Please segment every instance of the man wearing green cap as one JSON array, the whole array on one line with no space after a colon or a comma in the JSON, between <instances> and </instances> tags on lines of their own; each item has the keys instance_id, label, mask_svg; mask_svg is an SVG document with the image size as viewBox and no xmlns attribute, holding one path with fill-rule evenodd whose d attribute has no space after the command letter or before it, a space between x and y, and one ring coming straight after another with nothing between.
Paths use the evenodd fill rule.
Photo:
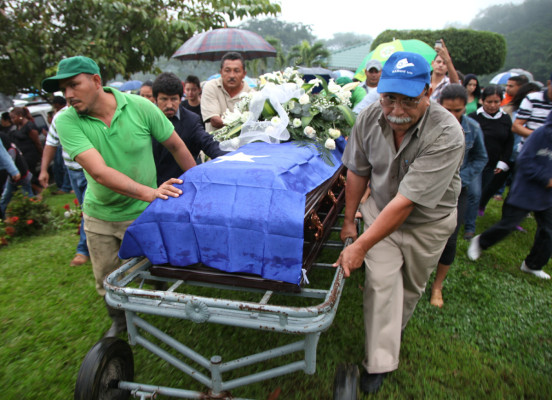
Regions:
<instances>
[{"instance_id":1,"label":"man wearing green cap","mask_svg":"<svg viewBox=\"0 0 552 400\"><path fill-rule=\"evenodd\" d=\"M115 89L102 86L100 71L96 63L90 58L79 56L65 59L59 63L57 74L42 81L44 91L51 92L61 90L70 106L56 121L60 141L67 153L84 168L88 186L83 203L84 223L98 295L105 296L102 279L120 265L118 254L121 241L127 228L155 198L177 197L183 192L172 184L182 184L180 179L173 178L156 187L156 173L152 149L152 136L171 152L183 171L195 166L195 162L184 143L174 131L173 125L153 103L139 96L122 93ZM123 312L107 306L108 312L114 323L104 336L114 336L127 329Z\"/></svg>"}]
</instances>

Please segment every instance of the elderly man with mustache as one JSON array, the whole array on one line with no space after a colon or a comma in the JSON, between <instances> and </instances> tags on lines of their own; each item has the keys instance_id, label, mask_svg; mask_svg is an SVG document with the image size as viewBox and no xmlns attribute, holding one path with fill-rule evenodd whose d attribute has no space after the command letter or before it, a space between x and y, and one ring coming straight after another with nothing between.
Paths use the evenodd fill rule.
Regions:
<instances>
[{"instance_id":1,"label":"elderly man with mustache","mask_svg":"<svg viewBox=\"0 0 552 400\"><path fill-rule=\"evenodd\" d=\"M407 52L395 52L385 63L377 89L381 100L369 106L359 114L343 156L343 163L348 169L347 177L345 218L341 234L342 238L352 237L355 241L343 251L335 264L343 267L346 277L365 263L364 301L365 353L361 377L361 390L371 394L378 391L386 374L398 368L401 337L431 274L435 268L448 238L455 229L457 200L461 187L459 172L464 151L464 136L459 121L442 106L430 100L430 66L422 56ZM354 220L356 212L369 180L371 196L359 206L366 230L357 238Z\"/></svg>"},{"instance_id":2,"label":"elderly man with mustache","mask_svg":"<svg viewBox=\"0 0 552 400\"><path fill-rule=\"evenodd\" d=\"M206 131L211 132L224 126L222 116L227 109L233 111L236 104L240 99L239 95L243 92L248 92L252 90L243 80L246 75L246 71L243 57L238 52L229 52L222 57L220 73L221 77L207 82L203 89L201 101L201 112Z\"/></svg>"}]
</instances>

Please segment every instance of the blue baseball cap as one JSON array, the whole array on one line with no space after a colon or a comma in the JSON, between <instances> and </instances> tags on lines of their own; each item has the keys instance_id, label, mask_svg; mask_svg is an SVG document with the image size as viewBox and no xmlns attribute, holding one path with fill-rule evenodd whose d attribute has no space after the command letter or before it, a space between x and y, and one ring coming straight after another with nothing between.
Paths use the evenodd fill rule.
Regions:
<instances>
[{"instance_id":1,"label":"blue baseball cap","mask_svg":"<svg viewBox=\"0 0 552 400\"><path fill-rule=\"evenodd\" d=\"M431 69L429 64L420 54L409 52L395 52L389 58L383 67L382 72L377 88L377 93L396 93L411 97L416 97L421 94L426 85L430 85L431 77L430 73Z\"/></svg>"}]
</instances>

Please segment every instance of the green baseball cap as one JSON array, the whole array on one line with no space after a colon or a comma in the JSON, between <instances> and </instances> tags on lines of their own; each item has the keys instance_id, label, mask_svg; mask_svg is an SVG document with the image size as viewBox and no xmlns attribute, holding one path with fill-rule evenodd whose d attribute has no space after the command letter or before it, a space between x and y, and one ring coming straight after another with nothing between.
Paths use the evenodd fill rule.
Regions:
<instances>
[{"instance_id":1,"label":"green baseball cap","mask_svg":"<svg viewBox=\"0 0 552 400\"><path fill-rule=\"evenodd\" d=\"M58 66L57 75L47 78L42 81L42 88L47 92L54 92L59 90L59 81L68 78L75 76L81 73L96 74L101 76L99 68L95 61L87 57L81 56L76 56L61 60Z\"/></svg>"}]
</instances>

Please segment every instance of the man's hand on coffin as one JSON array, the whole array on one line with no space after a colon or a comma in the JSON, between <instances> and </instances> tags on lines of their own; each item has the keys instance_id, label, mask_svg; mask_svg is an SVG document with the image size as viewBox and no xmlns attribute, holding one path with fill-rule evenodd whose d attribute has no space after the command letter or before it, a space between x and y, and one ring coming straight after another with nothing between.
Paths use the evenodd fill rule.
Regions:
<instances>
[{"instance_id":1,"label":"man's hand on coffin","mask_svg":"<svg viewBox=\"0 0 552 400\"><path fill-rule=\"evenodd\" d=\"M360 246L356 243L353 243L345 248L341 253L337 261L332 265L335 267L341 266L344 271L344 275L347 279L350 276L351 272L361 267L365 257L366 251Z\"/></svg>"},{"instance_id":2,"label":"man's hand on coffin","mask_svg":"<svg viewBox=\"0 0 552 400\"><path fill-rule=\"evenodd\" d=\"M151 202L157 198L160 198L164 200L168 199L168 197L179 197L180 194L182 194L182 190L181 190L172 185L175 184L181 184L184 182L180 179L172 178L162 184L156 189L154 189L154 194L150 202Z\"/></svg>"}]
</instances>

